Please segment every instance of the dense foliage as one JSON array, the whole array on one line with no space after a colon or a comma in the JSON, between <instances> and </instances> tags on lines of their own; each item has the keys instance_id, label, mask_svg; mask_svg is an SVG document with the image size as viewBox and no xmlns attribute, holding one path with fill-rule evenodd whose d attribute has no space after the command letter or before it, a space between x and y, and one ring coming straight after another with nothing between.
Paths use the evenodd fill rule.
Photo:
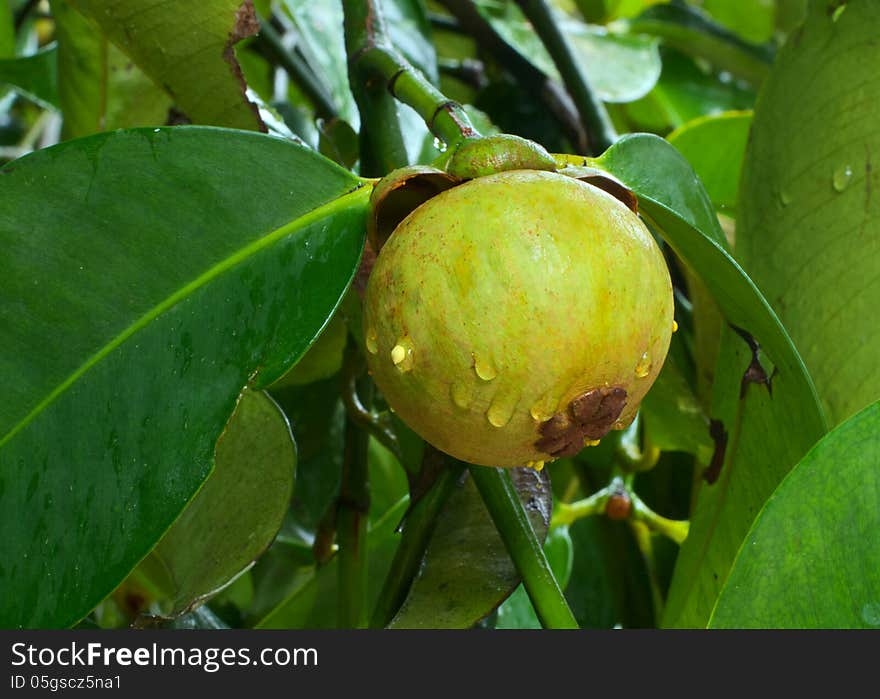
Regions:
<instances>
[{"instance_id":1,"label":"dense foliage","mask_svg":"<svg viewBox=\"0 0 880 699\"><path fill-rule=\"evenodd\" d=\"M465 628L612 627L880 627L880 374L877 370L880 230L880 88L875 69L880 6L867 0L231 0L173 3L156 0L0 0L0 474L0 627L62 627ZM508 470L462 463L426 444L390 407L366 369L372 341L363 328L363 294L376 251L403 217L441 191L514 162L559 172L604 190L637 212L661 248L673 284L675 327L668 354L636 417L573 455ZM459 155L493 133L534 140L526 162L509 144L486 161ZM553 353L553 338L535 318L534 343ZM498 196L491 211L514 206Z\"/></svg>"}]
</instances>

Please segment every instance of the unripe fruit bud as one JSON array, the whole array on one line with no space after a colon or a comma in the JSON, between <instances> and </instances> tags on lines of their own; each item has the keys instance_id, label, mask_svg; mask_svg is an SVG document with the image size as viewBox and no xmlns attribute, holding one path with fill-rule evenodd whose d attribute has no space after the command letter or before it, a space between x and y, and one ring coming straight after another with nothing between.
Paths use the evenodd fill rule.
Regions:
<instances>
[{"instance_id":1,"label":"unripe fruit bud","mask_svg":"<svg viewBox=\"0 0 880 699\"><path fill-rule=\"evenodd\" d=\"M481 177L443 192L423 203L401 222L380 252L365 295L365 333L369 367L379 389L395 412L429 443L463 461L490 466L522 466L577 453L583 445L629 423L660 370L668 349L673 321L672 286L659 246L639 218L619 200L589 184L552 172L517 170Z\"/></svg>"}]
</instances>

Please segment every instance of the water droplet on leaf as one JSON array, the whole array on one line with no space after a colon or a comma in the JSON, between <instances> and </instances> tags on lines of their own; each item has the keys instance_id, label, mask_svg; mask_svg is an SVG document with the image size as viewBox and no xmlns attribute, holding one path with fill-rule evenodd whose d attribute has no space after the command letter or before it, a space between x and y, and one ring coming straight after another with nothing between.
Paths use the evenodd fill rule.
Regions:
<instances>
[{"instance_id":1,"label":"water droplet on leaf","mask_svg":"<svg viewBox=\"0 0 880 699\"><path fill-rule=\"evenodd\" d=\"M850 165L844 165L846 166L841 166L835 169L832 181L834 189L838 192L844 191L850 183L853 173Z\"/></svg>"},{"instance_id":2,"label":"water droplet on leaf","mask_svg":"<svg viewBox=\"0 0 880 699\"><path fill-rule=\"evenodd\" d=\"M365 342L367 351L371 354L376 354L378 351L378 340L376 332L374 329L369 329L367 333Z\"/></svg>"}]
</instances>

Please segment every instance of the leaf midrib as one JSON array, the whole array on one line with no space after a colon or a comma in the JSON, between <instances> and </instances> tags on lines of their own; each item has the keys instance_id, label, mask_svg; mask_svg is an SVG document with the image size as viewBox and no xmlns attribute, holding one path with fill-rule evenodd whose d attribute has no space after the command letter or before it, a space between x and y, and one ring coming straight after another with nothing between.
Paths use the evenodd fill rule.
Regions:
<instances>
[{"instance_id":1,"label":"leaf midrib","mask_svg":"<svg viewBox=\"0 0 880 699\"><path fill-rule=\"evenodd\" d=\"M71 386L94 366L155 319L227 271L248 260L262 250L291 233L350 206L352 202L369 195L370 190L365 181L360 181L355 188L270 232L234 252L173 293L150 309L101 348L60 383L32 410L0 439L0 448L4 447L17 434L53 403Z\"/></svg>"}]
</instances>

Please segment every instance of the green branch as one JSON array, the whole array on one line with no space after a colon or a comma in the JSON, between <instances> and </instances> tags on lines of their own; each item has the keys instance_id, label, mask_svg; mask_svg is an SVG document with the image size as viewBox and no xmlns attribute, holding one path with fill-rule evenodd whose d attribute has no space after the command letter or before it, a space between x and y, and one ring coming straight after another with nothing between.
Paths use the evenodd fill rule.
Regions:
<instances>
[{"instance_id":1,"label":"green branch","mask_svg":"<svg viewBox=\"0 0 880 699\"><path fill-rule=\"evenodd\" d=\"M479 135L460 105L448 99L394 49L388 39L382 15L376 0L343 0L345 15L346 47L353 90L358 86L355 97L361 92L360 100L364 99L363 89L375 95L377 89L381 89L394 98L410 106L417 112L431 132L449 146L453 146L463 139Z\"/></svg>"},{"instance_id":2,"label":"green branch","mask_svg":"<svg viewBox=\"0 0 880 699\"><path fill-rule=\"evenodd\" d=\"M516 0L526 17L532 24L554 62L572 99L580 114L587 131L593 155L599 155L617 141L617 135L604 105L591 87L586 73L568 40L561 30L551 8L545 0Z\"/></svg>"},{"instance_id":3,"label":"green branch","mask_svg":"<svg viewBox=\"0 0 880 699\"><path fill-rule=\"evenodd\" d=\"M327 88L319 81L306 61L296 52L289 49L285 44L281 34L271 21L260 18L260 31L255 40L256 48L272 62L285 70L292 81L299 87L315 108L316 115L321 118L330 119L338 116L338 108Z\"/></svg>"},{"instance_id":4,"label":"green branch","mask_svg":"<svg viewBox=\"0 0 880 699\"><path fill-rule=\"evenodd\" d=\"M348 414L345 423L345 441L342 474L339 494L336 505L336 533L339 545L339 566L338 571L339 591L338 622L339 628L363 628L366 624L367 602L367 529L370 498L368 480L368 447L369 433L360 428ZM354 344L349 344L344 361L344 371L346 375L360 375L363 367L363 360Z\"/></svg>"},{"instance_id":5,"label":"green branch","mask_svg":"<svg viewBox=\"0 0 880 699\"><path fill-rule=\"evenodd\" d=\"M438 0L442 5L452 14L462 29L475 39L480 50L488 53L528 91L538 96L548 110L556 119L574 148L585 154L589 147L587 135L574 104L569 96L559 84L535 65L502 37L491 24L478 10L471 0Z\"/></svg>"},{"instance_id":6,"label":"green branch","mask_svg":"<svg viewBox=\"0 0 880 699\"><path fill-rule=\"evenodd\" d=\"M520 500L508 470L479 466L470 466L470 474L522 579L540 621L545 628L560 629L577 629L578 625L557 582Z\"/></svg>"}]
</instances>

